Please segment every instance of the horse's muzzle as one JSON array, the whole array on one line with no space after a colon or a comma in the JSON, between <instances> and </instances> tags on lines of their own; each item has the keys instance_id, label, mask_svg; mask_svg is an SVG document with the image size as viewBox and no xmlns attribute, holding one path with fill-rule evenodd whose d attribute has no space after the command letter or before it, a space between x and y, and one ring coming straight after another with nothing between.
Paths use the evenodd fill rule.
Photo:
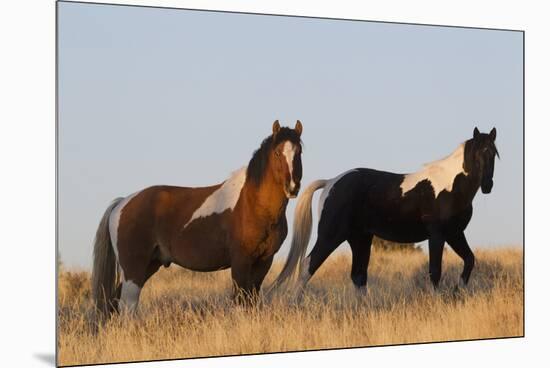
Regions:
<instances>
[{"instance_id":1,"label":"horse's muzzle","mask_svg":"<svg viewBox=\"0 0 550 368\"><path fill-rule=\"evenodd\" d=\"M294 184L293 186L291 185L285 188L285 192L288 198L296 198L300 189L300 184Z\"/></svg>"},{"instance_id":2,"label":"horse's muzzle","mask_svg":"<svg viewBox=\"0 0 550 368\"><path fill-rule=\"evenodd\" d=\"M492 192L491 191L493 186L493 180L491 179L486 180L482 181L481 188L483 194L487 194Z\"/></svg>"}]
</instances>

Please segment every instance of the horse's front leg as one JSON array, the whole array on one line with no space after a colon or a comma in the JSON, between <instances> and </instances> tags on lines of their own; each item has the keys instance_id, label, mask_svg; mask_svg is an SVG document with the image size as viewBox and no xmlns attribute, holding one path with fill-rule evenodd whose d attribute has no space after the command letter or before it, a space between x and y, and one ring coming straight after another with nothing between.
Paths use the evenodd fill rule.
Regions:
<instances>
[{"instance_id":1,"label":"horse's front leg","mask_svg":"<svg viewBox=\"0 0 550 368\"><path fill-rule=\"evenodd\" d=\"M474 267L475 261L475 257L469 246L467 241L463 232L460 232L455 234L447 236L447 242L456 253L460 256L464 263L464 267L459 282L458 287L465 287L468 283L471 273Z\"/></svg>"},{"instance_id":2,"label":"horse's front leg","mask_svg":"<svg viewBox=\"0 0 550 368\"><path fill-rule=\"evenodd\" d=\"M245 304L249 302L253 289L252 268L254 261L250 256L240 255L233 257L231 268L231 272L233 283L233 297L234 301L240 304Z\"/></svg>"},{"instance_id":3,"label":"horse's front leg","mask_svg":"<svg viewBox=\"0 0 550 368\"><path fill-rule=\"evenodd\" d=\"M253 266L251 271L252 283L252 291L255 295L259 295L260 289L264 279L268 272L272 264L274 256L270 256L269 258L265 259L261 259L257 260Z\"/></svg>"}]
</instances>

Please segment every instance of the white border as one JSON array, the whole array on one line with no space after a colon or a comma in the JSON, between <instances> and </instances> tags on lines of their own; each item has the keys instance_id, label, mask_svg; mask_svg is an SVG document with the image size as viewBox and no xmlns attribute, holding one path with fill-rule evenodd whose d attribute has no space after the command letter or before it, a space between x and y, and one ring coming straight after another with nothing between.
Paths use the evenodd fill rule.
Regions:
<instances>
[{"instance_id":1,"label":"white border","mask_svg":"<svg viewBox=\"0 0 550 368\"><path fill-rule=\"evenodd\" d=\"M327 17L518 29L526 30L526 227L526 339L519 339L421 345L227 358L205 359L131 365L131 367L204 367L214 365L232 367L329 366L339 365L430 367L457 367L480 366L519 367L530 362L548 361L546 353L549 315L548 288L549 248L548 237L543 231L547 226L547 202L548 164L546 160L549 117L548 106L549 67L547 12L543 6L544 2L460 1L385 1L375 5L362 1L307 1L303 0L223 1L144 1L132 0L119 3ZM0 104L2 174L2 260L1 264L2 296L0 315L3 346L1 357L2 366L52 366L44 362L54 351L54 191L54 80L55 11L53 1L19 1L2 2L0 13L0 32L2 43L2 56L0 60Z\"/></svg>"}]
</instances>

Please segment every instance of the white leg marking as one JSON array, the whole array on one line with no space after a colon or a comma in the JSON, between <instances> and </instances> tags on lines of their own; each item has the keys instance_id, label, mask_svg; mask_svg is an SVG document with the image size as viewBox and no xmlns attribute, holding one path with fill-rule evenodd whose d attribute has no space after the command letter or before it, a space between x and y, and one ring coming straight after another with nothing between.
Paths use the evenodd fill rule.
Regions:
<instances>
[{"instance_id":1,"label":"white leg marking","mask_svg":"<svg viewBox=\"0 0 550 368\"><path fill-rule=\"evenodd\" d=\"M195 210L188 222L184 226L184 228L196 219L203 217L206 217L215 213L221 213L228 209L233 210L237 203L246 179L246 166L234 172L220 187L208 197L204 201L199 208Z\"/></svg>"},{"instance_id":2,"label":"white leg marking","mask_svg":"<svg viewBox=\"0 0 550 368\"><path fill-rule=\"evenodd\" d=\"M352 172L356 171L356 169L352 169L345 172L341 174L336 177L329 180L328 181L324 189L321 194L319 201L318 210L318 214L320 220L320 218L327 198L328 198L333 187L338 181L346 175Z\"/></svg>"},{"instance_id":3,"label":"white leg marking","mask_svg":"<svg viewBox=\"0 0 550 368\"><path fill-rule=\"evenodd\" d=\"M290 184L289 186L291 191L293 191L295 187L295 183L293 177L293 162L296 150L296 146L292 143L290 141L286 141L283 147L283 153L286 159L290 175Z\"/></svg>"},{"instance_id":4,"label":"white leg marking","mask_svg":"<svg viewBox=\"0 0 550 368\"><path fill-rule=\"evenodd\" d=\"M440 160L424 165L423 169L415 173L405 175L403 181L400 186L402 190L402 197L409 191L415 188L418 183L427 179L430 183L434 191L436 197L444 190L451 192L455 178L462 173L467 175L463 168L464 160L464 142L452 153L448 156Z\"/></svg>"},{"instance_id":5,"label":"white leg marking","mask_svg":"<svg viewBox=\"0 0 550 368\"><path fill-rule=\"evenodd\" d=\"M121 296L119 304L119 310L122 312L128 312L133 313L136 309L138 304L141 288L136 284L132 281L124 281L122 285Z\"/></svg>"}]
</instances>

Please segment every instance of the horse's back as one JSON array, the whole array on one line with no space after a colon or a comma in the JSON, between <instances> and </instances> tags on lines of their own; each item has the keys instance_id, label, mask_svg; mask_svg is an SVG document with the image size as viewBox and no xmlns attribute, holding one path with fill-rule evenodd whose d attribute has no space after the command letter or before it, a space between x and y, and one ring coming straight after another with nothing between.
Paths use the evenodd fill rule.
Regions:
<instances>
[{"instance_id":1,"label":"horse's back","mask_svg":"<svg viewBox=\"0 0 550 368\"><path fill-rule=\"evenodd\" d=\"M347 172L340 176L336 177L337 181L332 183L331 187L325 189L327 200L336 201L343 203L355 202L360 201L365 198L371 198L380 200L380 202L395 201L401 194L399 186L403 179L404 175L395 173L366 168L357 168Z\"/></svg>"},{"instance_id":2,"label":"horse's back","mask_svg":"<svg viewBox=\"0 0 550 368\"><path fill-rule=\"evenodd\" d=\"M341 222L344 218L351 222L352 217L356 217L355 213L363 208L365 203L371 197L376 198L376 202L380 201L380 204L395 195L395 188L399 189L400 178L402 175L365 168L357 168L348 171L328 181L328 184L321 195L321 199L319 205L320 221L328 223Z\"/></svg>"},{"instance_id":3,"label":"horse's back","mask_svg":"<svg viewBox=\"0 0 550 368\"><path fill-rule=\"evenodd\" d=\"M433 189L428 181L419 182L414 190L404 195L401 186L406 174L400 174L370 169L358 169L343 179L339 189L340 195L348 198L348 207L352 213L351 217L356 225L367 231L387 240L399 242L416 242L424 240L428 237L427 224L434 222L440 222L442 226L456 228L463 230L467 225L471 216L471 205L462 208L455 205L452 199L452 194L445 192L438 198L434 197Z\"/></svg>"},{"instance_id":4,"label":"horse's back","mask_svg":"<svg viewBox=\"0 0 550 368\"><path fill-rule=\"evenodd\" d=\"M345 223L349 229L344 231L366 231L387 239L397 241L420 241L426 236L424 227L421 220L421 209L416 202L402 196L400 185L404 178L403 174L389 172L366 168L357 168L343 175L333 186L325 202L320 221L320 231L331 231L332 224ZM401 229L397 233L395 229Z\"/></svg>"},{"instance_id":5,"label":"horse's back","mask_svg":"<svg viewBox=\"0 0 550 368\"><path fill-rule=\"evenodd\" d=\"M160 217L174 216L181 220L191 216L194 210L202 204L208 196L212 194L221 184L207 187L183 187L164 185L155 185L144 189L127 197L123 210L123 216L131 216L134 222L152 221L156 220Z\"/></svg>"},{"instance_id":6,"label":"horse's back","mask_svg":"<svg viewBox=\"0 0 550 368\"><path fill-rule=\"evenodd\" d=\"M113 221L117 227L110 229L115 232L117 251L124 253L133 253L146 250L161 245L168 247L174 238L174 235L192 215L193 211L200 206L209 195L217 189L220 185L208 187L194 188L163 185L159 185L146 188L127 197L122 201L117 209L112 213Z\"/></svg>"}]
</instances>

